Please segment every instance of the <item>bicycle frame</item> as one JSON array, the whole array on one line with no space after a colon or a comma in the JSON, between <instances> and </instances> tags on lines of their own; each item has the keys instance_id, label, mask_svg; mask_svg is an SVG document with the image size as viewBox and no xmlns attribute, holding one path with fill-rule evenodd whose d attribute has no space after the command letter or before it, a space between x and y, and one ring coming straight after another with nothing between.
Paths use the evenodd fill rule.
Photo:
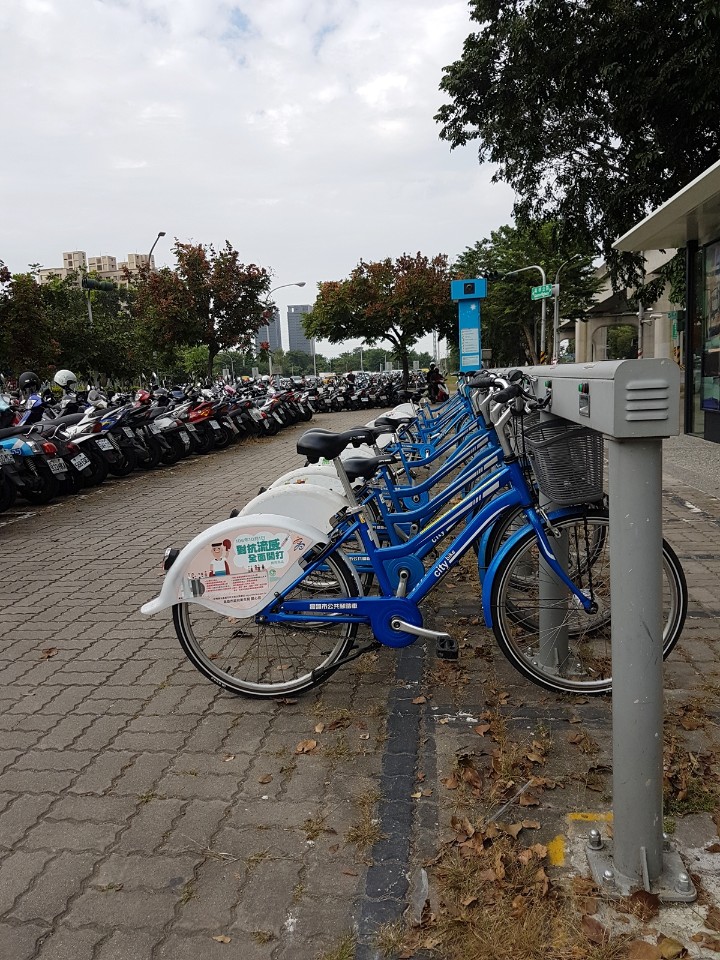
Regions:
<instances>
[{"instance_id":1,"label":"bicycle frame","mask_svg":"<svg viewBox=\"0 0 720 960\"><path fill-rule=\"evenodd\" d=\"M541 516L532 503L521 468L516 460L509 460L443 516L435 520L406 543L385 547L377 547L362 514L348 529L309 558L303 574L270 601L256 618L259 622L297 622L297 614L310 615L317 623L344 622L370 625L377 640L387 646L400 647L414 642L419 635L397 628L398 622L421 628L422 620L418 605L458 563L474 541L506 510L520 506L535 532L542 557L586 611L592 610L593 602L568 576L556 558L545 530ZM309 574L321 568L325 559L356 534L360 536L381 591L382 596L294 600L285 599ZM479 505L480 510L465 526L437 560L425 571L420 559L426 555ZM509 485L511 489L495 497L498 488ZM404 577L400 570L411 571Z\"/></svg>"}]
</instances>

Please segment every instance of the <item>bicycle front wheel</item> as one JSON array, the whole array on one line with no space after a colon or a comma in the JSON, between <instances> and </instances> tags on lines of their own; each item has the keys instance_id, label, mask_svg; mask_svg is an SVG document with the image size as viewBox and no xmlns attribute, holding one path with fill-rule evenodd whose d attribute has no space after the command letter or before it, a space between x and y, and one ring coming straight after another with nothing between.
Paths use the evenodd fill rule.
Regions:
<instances>
[{"instance_id":1,"label":"bicycle front wheel","mask_svg":"<svg viewBox=\"0 0 720 960\"><path fill-rule=\"evenodd\" d=\"M575 583L587 593L590 589L598 608L594 614L587 614L574 596L570 595L551 571L542 568L547 585L540 599L540 557L535 534L530 530L520 538L498 567L492 588L491 599L494 632L500 649L513 666L535 683L554 692L596 694L609 692L612 686L610 592L610 532L607 512L582 511L553 522L553 528L565 536L568 554L567 571ZM670 545L663 541L662 574L663 658L667 657L679 639L687 612L688 593L682 566Z\"/></svg>"},{"instance_id":2,"label":"bicycle front wheel","mask_svg":"<svg viewBox=\"0 0 720 960\"><path fill-rule=\"evenodd\" d=\"M184 603L173 606L173 620L179 641L188 658L201 673L216 684L234 693L256 698L267 698L300 693L320 684L330 676L353 645L358 624L317 622L311 615L300 615L291 623L257 623L254 617L245 618L231 617L210 610L198 604ZM285 599L296 600L317 598L334 599L358 595L357 583L343 557L335 555L327 558L322 566L306 576Z\"/></svg>"}]
</instances>

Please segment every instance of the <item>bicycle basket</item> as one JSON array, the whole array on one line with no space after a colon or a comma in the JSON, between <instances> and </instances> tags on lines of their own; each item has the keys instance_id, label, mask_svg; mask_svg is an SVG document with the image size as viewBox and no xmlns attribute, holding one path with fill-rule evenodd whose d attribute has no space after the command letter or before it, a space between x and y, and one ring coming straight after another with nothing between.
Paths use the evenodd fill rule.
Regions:
<instances>
[{"instance_id":1,"label":"bicycle basket","mask_svg":"<svg viewBox=\"0 0 720 960\"><path fill-rule=\"evenodd\" d=\"M603 439L601 434L586 427L558 418L537 423L525 429L525 438L540 491L550 500L561 506L567 506L598 501L603 498Z\"/></svg>"}]
</instances>

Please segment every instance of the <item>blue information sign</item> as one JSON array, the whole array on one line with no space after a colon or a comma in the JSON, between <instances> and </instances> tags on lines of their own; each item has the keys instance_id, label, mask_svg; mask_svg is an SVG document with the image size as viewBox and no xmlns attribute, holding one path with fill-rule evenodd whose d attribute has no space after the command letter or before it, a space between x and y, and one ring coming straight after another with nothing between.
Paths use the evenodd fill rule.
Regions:
<instances>
[{"instance_id":1,"label":"blue information sign","mask_svg":"<svg viewBox=\"0 0 720 960\"><path fill-rule=\"evenodd\" d=\"M460 371L465 372L479 369L481 365L481 321L480 300L486 296L487 282L485 278L451 281L451 298L458 302Z\"/></svg>"}]
</instances>

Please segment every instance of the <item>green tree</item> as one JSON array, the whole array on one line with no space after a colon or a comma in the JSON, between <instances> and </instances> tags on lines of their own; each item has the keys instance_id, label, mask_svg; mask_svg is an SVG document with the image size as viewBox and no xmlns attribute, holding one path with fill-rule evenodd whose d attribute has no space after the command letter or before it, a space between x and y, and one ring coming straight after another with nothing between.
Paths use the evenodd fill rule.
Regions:
<instances>
[{"instance_id":1,"label":"green tree","mask_svg":"<svg viewBox=\"0 0 720 960\"><path fill-rule=\"evenodd\" d=\"M453 148L478 140L480 160L498 165L494 179L507 181L517 193L516 218L551 218L562 224L566 241L587 248L594 244L612 270L613 284L635 285L640 267L638 257L614 254L611 243L649 212L716 161L720 151L720 89L715 79L720 58L720 5L714 0L594 0L470 0L470 11L478 29L466 39L460 59L445 68L440 86L449 99L436 116L443 137Z\"/></svg>"},{"instance_id":2,"label":"green tree","mask_svg":"<svg viewBox=\"0 0 720 960\"><path fill-rule=\"evenodd\" d=\"M53 371L59 358L60 346L51 324L43 292L32 273L11 275L0 261L0 367L10 374L18 374L29 368L42 377Z\"/></svg>"},{"instance_id":3,"label":"green tree","mask_svg":"<svg viewBox=\"0 0 720 960\"><path fill-rule=\"evenodd\" d=\"M215 357L223 350L249 347L254 334L263 321L263 312L269 308L268 298L271 278L267 270L254 264L241 264L238 253L228 241L218 252L212 245L183 243L176 240L173 249L177 262L176 270L145 271L137 287L135 309L146 322L148 335L166 355L174 355L179 347L205 345L208 350L208 375L212 376Z\"/></svg>"},{"instance_id":4,"label":"green tree","mask_svg":"<svg viewBox=\"0 0 720 960\"><path fill-rule=\"evenodd\" d=\"M419 253L414 256L405 254L395 260L388 258L379 262L366 263L362 260L346 280L321 283L313 310L303 320L306 335L339 343L352 338L362 337L371 346L383 341L389 342L402 367L405 383L408 378L410 348L422 336L435 330L445 335L452 330L455 320L455 309L449 296L450 271L447 258L444 254L429 258Z\"/></svg>"},{"instance_id":5,"label":"green tree","mask_svg":"<svg viewBox=\"0 0 720 960\"><path fill-rule=\"evenodd\" d=\"M503 226L484 239L467 248L457 259L454 269L459 277L475 277L490 274L497 278L488 282L488 297L481 302L481 327L482 347L491 349L493 366L510 366L539 362L539 342L541 303L530 301L530 287L541 283L540 271L528 271L503 280L505 274L526 266L537 265L544 267L548 282L552 282L559 267L575 255L587 252L569 248L558 248L557 231L553 223L547 222L528 226ZM599 286L587 256L564 267L560 277L561 296L560 301L561 319L581 315ZM552 345L553 303L550 299L547 309L546 332L548 345Z\"/></svg>"}]
</instances>

